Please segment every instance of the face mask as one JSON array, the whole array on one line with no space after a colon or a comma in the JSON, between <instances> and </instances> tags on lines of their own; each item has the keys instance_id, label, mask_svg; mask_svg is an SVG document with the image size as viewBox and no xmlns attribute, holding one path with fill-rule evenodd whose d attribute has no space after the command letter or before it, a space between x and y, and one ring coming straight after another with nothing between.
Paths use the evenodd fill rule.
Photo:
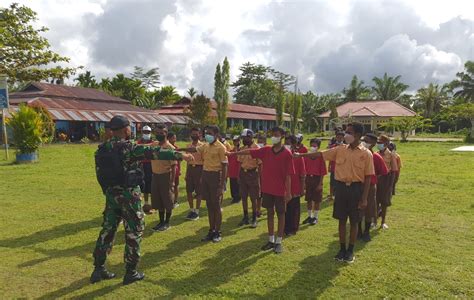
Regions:
<instances>
[{"instance_id":1,"label":"face mask","mask_svg":"<svg viewBox=\"0 0 474 300\"><path fill-rule=\"evenodd\" d=\"M340 145L344 142L341 141L336 141L336 145Z\"/></svg>"},{"instance_id":2,"label":"face mask","mask_svg":"<svg viewBox=\"0 0 474 300\"><path fill-rule=\"evenodd\" d=\"M309 152L311 153L313 153L317 152L318 148L319 147L310 147Z\"/></svg>"},{"instance_id":3,"label":"face mask","mask_svg":"<svg viewBox=\"0 0 474 300\"><path fill-rule=\"evenodd\" d=\"M261 143L256 144L261 148L265 146L263 145L265 144Z\"/></svg>"},{"instance_id":4,"label":"face mask","mask_svg":"<svg viewBox=\"0 0 474 300\"><path fill-rule=\"evenodd\" d=\"M151 134L143 134L142 136L144 140L150 140L151 138Z\"/></svg>"},{"instance_id":5,"label":"face mask","mask_svg":"<svg viewBox=\"0 0 474 300\"><path fill-rule=\"evenodd\" d=\"M281 137L271 137L271 141L273 145L275 145L279 143L280 143L281 139Z\"/></svg>"},{"instance_id":6,"label":"face mask","mask_svg":"<svg viewBox=\"0 0 474 300\"><path fill-rule=\"evenodd\" d=\"M200 138L197 136L191 136L191 139L194 141L196 141Z\"/></svg>"},{"instance_id":7,"label":"face mask","mask_svg":"<svg viewBox=\"0 0 474 300\"><path fill-rule=\"evenodd\" d=\"M165 140L165 135L161 134L157 134L156 137L159 142L161 142Z\"/></svg>"},{"instance_id":8,"label":"face mask","mask_svg":"<svg viewBox=\"0 0 474 300\"><path fill-rule=\"evenodd\" d=\"M380 143L377 143L377 148L381 151L383 151L385 149L385 145Z\"/></svg>"},{"instance_id":9,"label":"face mask","mask_svg":"<svg viewBox=\"0 0 474 300\"><path fill-rule=\"evenodd\" d=\"M362 142L362 144L365 148L370 149L371 146L372 145L365 142Z\"/></svg>"},{"instance_id":10,"label":"face mask","mask_svg":"<svg viewBox=\"0 0 474 300\"><path fill-rule=\"evenodd\" d=\"M353 135L349 134L345 134L344 139L347 144L350 144L354 142L354 138L355 139Z\"/></svg>"},{"instance_id":11,"label":"face mask","mask_svg":"<svg viewBox=\"0 0 474 300\"><path fill-rule=\"evenodd\" d=\"M284 145L284 146L286 149L291 151L291 146L289 145Z\"/></svg>"},{"instance_id":12,"label":"face mask","mask_svg":"<svg viewBox=\"0 0 474 300\"><path fill-rule=\"evenodd\" d=\"M210 144L214 142L215 141L215 137L211 135L207 134L205 136L206 143L207 142Z\"/></svg>"}]
</instances>

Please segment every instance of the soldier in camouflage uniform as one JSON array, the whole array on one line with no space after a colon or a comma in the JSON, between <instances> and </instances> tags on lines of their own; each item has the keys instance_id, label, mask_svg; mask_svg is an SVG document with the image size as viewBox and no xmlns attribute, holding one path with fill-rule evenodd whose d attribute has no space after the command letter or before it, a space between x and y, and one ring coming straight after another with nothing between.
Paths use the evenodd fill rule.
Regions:
<instances>
[{"instance_id":1,"label":"soldier in camouflage uniform","mask_svg":"<svg viewBox=\"0 0 474 300\"><path fill-rule=\"evenodd\" d=\"M144 228L144 214L142 208L140 196L141 192L138 183L135 187L119 186L113 186L105 189L106 202L105 209L103 213L103 220L102 229L97 240L95 249L93 253L95 268L90 279L91 283L97 282L103 279L111 279L115 277L115 274L107 271L104 265L108 254L111 252L116 233L120 220L123 220L125 231L125 246L124 259L126 266L126 273L123 280L123 284L129 284L144 278L144 274L137 271L137 267L140 257L140 245ZM110 126L113 133L113 137L100 146L113 150L118 149L124 160L122 164L124 168L128 172L141 169L141 160L146 159L175 160L180 158L191 159L191 155L183 154L173 151L164 151L160 152L158 147L138 145L128 139L131 133L129 121L124 116L114 116L110 122Z\"/></svg>"}]
</instances>

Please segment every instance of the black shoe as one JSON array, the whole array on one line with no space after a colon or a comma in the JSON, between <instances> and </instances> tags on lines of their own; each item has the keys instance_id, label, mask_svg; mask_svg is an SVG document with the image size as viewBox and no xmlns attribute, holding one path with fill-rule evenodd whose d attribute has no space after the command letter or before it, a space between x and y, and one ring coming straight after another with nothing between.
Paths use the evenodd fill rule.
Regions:
<instances>
[{"instance_id":1,"label":"black shoe","mask_svg":"<svg viewBox=\"0 0 474 300\"><path fill-rule=\"evenodd\" d=\"M168 224L170 223L163 223L161 227L157 229L160 231L165 231L171 228L172 227Z\"/></svg>"},{"instance_id":2,"label":"black shoe","mask_svg":"<svg viewBox=\"0 0 474 300\"><path fill-rule=\"evenodd\" d=\"M311 222L312 218L311 217L307 217L302 223L303 224L307 224Z\"/></svg>"},{"instance_id":3,"label":"black shoe","mask_svg":"<svg viewBox=\"0 0 474 300\"><path fill-rule=\"evenodd\" d=\"M288 233L284 233L288 236L293 236L297 234L294 232L286 232Z\"/></svg>"},{"instance_id":4,"label":"black shoe","mask_svg":"<svg viewBox=\"0 0 474 300\"><path fill-rule=\"evenodd\" d=\"M116 276L114 273L107 271L105 267L95 267L95 268L91 275L90 280L91 283L95 283L100 281L102 280L106 280L115 278Z\"/></svg>"},{"instance_id":5,"label":"black shoe","mask_svg":"<svg viewBox=\"0 0 474 300\"><path fill-rule=\"evenodd\" d=\"M194 214L194 213L195 212L191 211L187 214L186 219L188 220L192 220L192 218Z\"/></svg>"},{"instance_id":6,"label":"black shoe","mask_svg":"<svg viewBox=\"0 0 474 300\"><path fill-rule=\"evenodd\" d=\"M160 229L163 225L164 224L163 222L159 222L157 225L152 228L152 230L156 232L156 231L160 231Z\"/></svg>"},{"instance_id":7,"label":"black shoe","mask_svg":"<svg viewBox=\"0 0 474 300\"><path fill-rule=\"evenodd\" d=\"M363 233L362 235L362 233L359 229L357 236L357 240L362 240Z\"/></svg>"},{"instance_id":8,"label":"black shoe","mask_svg":"<svg viewBox=\"0 0 474 300\"><path fill-rule=\"evenodd\" d=\"M192 212L192 216L191 216L190 220L195 221L199 219L199 217L198 213L194 212Z\"/></svg>"},{"instance_id":9,"label":"black shoe","mask_svg":"<svg viewBox=\"0 0 474 300\"><path fill-rule=\"evenodd\" d=\"M355 256L354 256L352 251L346 251L346 253L343 260L345 261L343 262L349 263L353 263L355 259Z\"/></svg>"},{"instance_id":10,"label":"black shoe","mask_svg":"<svg viewBox=\"0 0 474 300\"><path fill-rule=\"evenodd\" d=\"M258 214L257 215L256 214L257 218L259 218L263 215L262 214L260 211L256 213Z\"/></svg>"},{"instance_id":11,"label":"black shoe","mask_svg":"<svg viewBox=\"0 0 474 300\"><path fill-rule=\"evenodd\" d=\"M135 271L127 271L123 279L123 285L127 285L137 281L143 280L145 277L144 273L133 270Z\"/></svg>"},{"instance_id":12,"label":"black shoe","mask_svg":"<svg viewBox=\"0 0 474 300\"><path fill-rule=\"evenodd\" d=\"M214 231L209 231L207 235L200 240L203 242L212 241L214 236Z\"/></svg>"},{"instance_id":13,"label":"black shoe","mask_svg":"<svg viewBox=\"0 0 474 300\"><path fill-rule=\"evenodd\" d=\"M361 240L365 242L369 242L371 241L371 237L369 232L364 232L362 235L361 239L363 239Z\"/></svg>"},{"instance_id":14,"label":"black shoe","mask_svg":"<svg viewBox=\"0 0 474 300\"><path fill-rule=\"evenodd\" d=\"M244 216L242 220L239 222L238 226L240 227L245 225L249 225L250 224L249 222L249 218L246 216Z\"/></svg>"},{"instance_id":15,"label":"black shoe","mask_svg":"<svg viewBox=\"0 0 474 300\"><path fill-rule=\"evenodd\" d=\"M217 231L219 232L215 232L212 239L213 242L216 243L220 242L222 239L222 237L221 232Z\"/></svg>"},{"instance_id":16,"label":"black shoe","mask_svg":"<svg viewBox=\"0 0 474 300\"><path fill-rule=\"evenodd\" d=\"M346 252L348 251L344 250L339 250L339 252L337 254L334 258L336 261L343 261L346 255Z\"/></svg>"},{"instance_id":17,"label":"black shoe","mask_svg":"<svg viewBox=\"0 0 474 300\"><path fill-rule=\"evenodd\" d=\"M254 217L251 222L250 226L252 227L250 228L256 228L258 225L257 217Z\"/></svg>"},{"instance_id":18,"label":"black shoe","mask_svg":"<svg viewBox=\"0 0 474 300\"><path fill-rule=\"evenodd\" d=\"M274 245L274 252L275 254L279 254L282 253L283 249L282 244L280 243L278 243Z\"/></svg>"},{"instance_id":19,"label":"black shoe","mask_svg":"<svg viewBox=\"0 0 474 300\"><path fill-rule=\"evenodd\" d=\"M261 247L261 250L266 251L273 249L274 249L275 245L275 243L271 242L267 242L268 243Z\"/></svg>"},{"instance_id":20,"label":"black shoe","mask_svg":"<svg viewBox=\"0 0 474 300\"><path fill-rule=\"evenodd\" d=\"M315 217L311 218L311 219L309 223L309 225L313 226L317 224L318 224L318 218Z\"/></svg>"},{"instance_id":21,"label":"black shoe","mask_svg":"<svg viewBox=\"0 0 474 300\"><path fill-rule=\"evenodd\" d=\"M235 204L240 202L240 199L233 199L231 202L231 204Z\"/></svg>"}]
</instances>

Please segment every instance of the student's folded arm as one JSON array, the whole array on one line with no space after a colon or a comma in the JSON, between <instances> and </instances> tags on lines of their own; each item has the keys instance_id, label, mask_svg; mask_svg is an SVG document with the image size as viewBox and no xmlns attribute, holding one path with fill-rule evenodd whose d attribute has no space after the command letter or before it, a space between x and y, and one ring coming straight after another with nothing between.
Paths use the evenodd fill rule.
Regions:
<instances>
[{"instance_id":1,"label":"student's folded arm","mask_svg":"<svg viewBox=\"0 0 474 300\"><path fill-rule=\"evenodd\" d=\"M246 149L242 150L234 152L226 152L227 157L228 156L233 155L240 155L238 156L245 155L250 155L251 152L256 150L250 149Z\"/></svg>"}]
</instances>

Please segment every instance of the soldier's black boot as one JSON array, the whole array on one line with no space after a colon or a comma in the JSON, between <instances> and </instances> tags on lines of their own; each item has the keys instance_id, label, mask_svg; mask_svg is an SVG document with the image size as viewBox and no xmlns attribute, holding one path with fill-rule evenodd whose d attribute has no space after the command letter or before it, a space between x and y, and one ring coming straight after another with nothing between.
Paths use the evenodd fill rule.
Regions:
<instances>
[{"instance_id":1,"label":"soldier's black boot","mask_svg":"<svg viewBox=\"0 0 474 300\"><path fill-rule=\"evenodd\" d=\"M123 279L123 285L127 285L137 281L143 280L145 276L144 273L140 272L139 272L135 269L127 269L126 273Z\"/></svg>"},{"instance_id":2,"label":"soldier's black boot","mask_svg":"<svg viewBox=\"0 0 474 300\"><path fill-rule=\"evenodd\" d=\"M114 273L110 272L103 266L98 266L100 267L95 267L95 268L91 275L90 280L91 283L95 283L100 281L102 280L106 280L115 278L116 275Z\"/></svg>"}]
</instances>

